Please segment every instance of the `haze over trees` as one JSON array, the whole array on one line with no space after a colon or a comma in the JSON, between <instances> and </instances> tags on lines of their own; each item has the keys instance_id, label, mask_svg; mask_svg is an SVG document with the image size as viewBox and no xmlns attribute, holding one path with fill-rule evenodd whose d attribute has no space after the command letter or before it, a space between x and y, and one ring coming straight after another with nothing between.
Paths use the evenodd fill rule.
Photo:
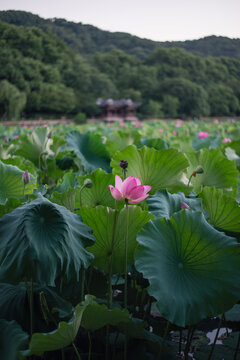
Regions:
<instances>
[{"instance_id":1,"label":"haze over trees","mask_svg":"<svg viewBox=\"0 0 240 360\"><path fill-rule=\"evenodd\" d=\"M142 117L155 116L177 117L228 116L240 115L240 60L240 39L234 39L211 37L203 39L178 43L159 43L122 33L112 33L100 30L92 26L73 23L63 19L45 20L33 14L17 11L0 12L0 116L6 118L19 118L23 112L26 117L34 113L52 115L68 114L72 116L81 113L91 116L97 114L96 98L131 98L142 103L139 112ZM194 55L190 52L194 52L201 56ZM213 57L202 57L209 54ZM180 49L184 46L188 51Z\"/></svg>"}]
</instances>

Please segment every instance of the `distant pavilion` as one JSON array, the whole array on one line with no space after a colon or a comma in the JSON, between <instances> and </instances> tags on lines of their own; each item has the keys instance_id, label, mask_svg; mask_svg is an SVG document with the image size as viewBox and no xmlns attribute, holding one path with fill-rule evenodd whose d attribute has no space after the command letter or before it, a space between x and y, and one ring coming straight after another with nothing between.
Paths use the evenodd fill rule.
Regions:
<instances>
[{"instance_id":1,"label":"distant pavilion","mask_svg":"<svg viewBox=\"0 0 240 360\"><path fill-rule=\"evenodd\" d=\"M101 115L98 117L102 120L108 122L121 121L119 120L128 121L134 121L138 120L137 116L136 115L136 110L140 105L140 103L136 103L129 99L128 99L115 100L111 99L104 100L100 98L96 101L96 103L101 109Z\"/></svg>"}]
</instances>

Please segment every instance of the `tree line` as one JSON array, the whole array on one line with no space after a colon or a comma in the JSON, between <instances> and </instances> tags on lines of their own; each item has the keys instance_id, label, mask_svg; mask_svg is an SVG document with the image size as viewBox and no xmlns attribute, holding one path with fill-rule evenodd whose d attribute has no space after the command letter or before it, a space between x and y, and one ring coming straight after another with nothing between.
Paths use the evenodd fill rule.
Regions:
<instances>
[{"instance_id":1,"label":"tree line","mask_svg":"<svg viewBox=\"0 0 240 360\"><path fill-rule=\"evenodd\" d=\"M50 31L46 32L37 27L12 25L4 22L0 22L0 117L10 119L37 114L79 116L84 113L88 116L95 116L99 111L96 102L97 97L108 98L130 98L141 103L139 110L139 117L177 117L228 116L240 114L240 60L223 57L208 57L204 58L197 56L178 48L157 48L147 56L143 58L128 54L121 50L114 49L106 53L96 52L91 56L86 57L73 50L61 39Z\"/></svg>"}]
</instances>

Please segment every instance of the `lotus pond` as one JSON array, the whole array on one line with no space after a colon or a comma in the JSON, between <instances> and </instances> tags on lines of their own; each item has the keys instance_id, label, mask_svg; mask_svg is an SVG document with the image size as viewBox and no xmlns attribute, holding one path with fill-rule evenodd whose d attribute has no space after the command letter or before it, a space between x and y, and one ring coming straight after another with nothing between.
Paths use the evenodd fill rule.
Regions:
<instances>
[{"instance_id":1,"label":"lotus pond","mask_svg":"<svg viewBox=\"0 0 240 360\"><path fill-rule=\"evenodd\" d=\"M212 122L154 121L130 124L94 124L31 128L0 126L0 360L29 359L58 360L119 360L196 359L233 360L240 359L240 179L240 123L233 120L221 122L216 119Z\"/></svg>"}]
</instances>

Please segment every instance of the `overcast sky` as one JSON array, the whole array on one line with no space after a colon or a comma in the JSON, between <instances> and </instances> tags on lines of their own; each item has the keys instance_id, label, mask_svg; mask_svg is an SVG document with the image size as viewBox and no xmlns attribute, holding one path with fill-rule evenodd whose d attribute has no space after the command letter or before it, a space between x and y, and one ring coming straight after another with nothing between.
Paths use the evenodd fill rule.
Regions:
<instances>
[{"instance_id":1,"label":"overcast sky","mask_svg":"<svg viewBox=\"0 0 240 360\"><path fill-rule=\"evenodd\" d=\"M210 35L219 35L234 38L240 38L240 0L0 0L0 10L22 10L29 11L44 18L54 18L52 17L64 18L71 21L94 25L104 30L127 32L140 37L161 41L166 41L194 39Z\"/></svg>"}]
</instances>

